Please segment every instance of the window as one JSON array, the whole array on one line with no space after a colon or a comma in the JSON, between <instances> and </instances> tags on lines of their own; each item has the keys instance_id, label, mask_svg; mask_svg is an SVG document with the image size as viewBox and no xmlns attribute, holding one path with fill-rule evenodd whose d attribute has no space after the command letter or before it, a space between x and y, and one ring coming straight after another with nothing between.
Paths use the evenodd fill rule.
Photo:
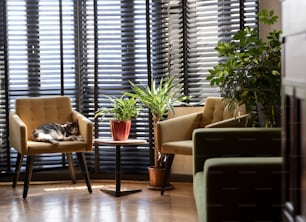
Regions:
<instances>
[{"instance_id":1,"label":"window","mask_svg":"<svg viewBox=\"0 0 306 222\"><path fill-rule=\"evenodd\" d=\"M241 28L242 29L246 26L254 26L258 24L257 20L258 0L207 0L203 1L193 0L170 0L168 7L168 15L165 20L167 24L164 35L167 36L169 44L167 49L169 60L169 71L172 76L176 76L177 80L181 83L182 92L187 95L192 95L191 103L203 103L208 96L220 96L218 88L212 88L206 78L209 74L208 70L213 68L219 61L218 55L215 49L218 41L226 41L230 40L233 34Z\"/></svg>"},{"instance_id":2,"label":"window","mask_svg":"<svg viewBox=\"0 0 306 222\"><path fill-rule=\"evenodd\" d=\"M246 25L257 26L258 0L208 0L204 1L192 0L136 0L132 1L110 0L12 0L0 2L0 34L0 98L0 136L2 140L2 147L0 151L0 171L8 171L15 163L16 152L8 148L7 133L7 122L8 110L14 109L14 100L19 97L30 96L67 95L71 97L74 108L80 111L95 123L95 137L110 137L109 122L94 119L95 110L109 105L104 95L120 96L121 92L130 90L130 81L146 85L153 79L158 79L169 75L174 76L180 87L182 94L192 95L191 104L204 103L206 96L219 96L218 88L211 88L206 78L209 69L218 63L219 57L214 49L218 41L229 40L233 33ZM123 148L122 163L125 172L145 174L147 166L152 162L152 149L154 145L151 118L147 109L133 122L131 137L149 140L147 145L127 148L127 152ZM99 169L101 173L113 172L115 155L114 147L96 146L100 162ZM40 158L38 167L63 167L62 155L48 155ZM89 168L93 170L96 162L95 155L92 153L87 155Z\"/></svg>"},{"instance_id":3,"label":"window","mask_svg":"<svg viewBox=\"0 0 306 222\"><path fill-rule=\"evenodd\" d=\"M146 2L142 0L126 1L117 0L105 1L98 0L95 7L96 13L96 20L97 21L95 32L96 55L95 59L96 69L96 78L91 80L96 83L95 98L98 108L110 106L109 102L105 95L121 97L123 91L130 91L130 81L144 84L148 84L147 61L147 22L146 18L147 12ZM149 149L147 144L146 146L128 147L128 151L121 154L122 162L122 171L133 173L137 171L141 173L146 173L149 162ZM141 114L136 120L132 119L132 129L129 137L150 140L149 133L149 118L148 111ZM99 146L99 158L101 172L113 172L115 159L114 152L114 146ZM98 132L96 136L103 137L110 137L109 121L104 120L103 122L99 121L97 123Z\"/></svg>"}]
</instances>

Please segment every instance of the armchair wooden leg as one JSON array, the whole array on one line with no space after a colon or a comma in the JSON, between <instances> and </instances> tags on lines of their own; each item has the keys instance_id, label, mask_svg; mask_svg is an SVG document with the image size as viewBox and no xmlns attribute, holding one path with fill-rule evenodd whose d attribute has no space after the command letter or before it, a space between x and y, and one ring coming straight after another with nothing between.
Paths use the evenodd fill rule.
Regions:
<instances>
[{"instance_id":1,"label":"armchair wooden leg","mask_svg":"<svg viewBox=\"0 0 306 222\"><path fill-rule=\"evenodd\" d=\"M29 184L31 180L32 174L32 170L33 166L34 156L27 156L26 171L25 176L24 183L23 198L25 199L27 197L29 186Z\"/></svg>"},{"instance_id":2,"label":"armchair wooden leg","mask_svg":"<svg viewBox=\"0 0 306 222\"><path fill-rule=\"evenodd\" d=\"M163 180L163 184L161 190L161 195L163 195L168 182L169 176L170 176L171 168L173 162L174 156L174 154L168 154L167 161L166 159L165 174Z\"/></svg>"},{"instance_id":3,"label":"armchair wooden leg","mask_svg":"<svg viewBox=\"0 0 306 222\"><path fill-rule=\"evenodd\" d=\"M15 188L16 188L17 183L19 179L20 171L22 163L23 157L23 155L19 153L18 152L17 158L15 170L15 174L14 175L12 187Z\"/></svg>"},{"instance_id":4,"label":"armchair wooden leg","mask_svg":"<svg viewBox=\"0 0 306 222\"><path fill-rule=\"evenodd\" d=\"M92 189L91 185L88 171L86 161L84 154L85 153L79 152L78 151L77 156L80 164L81 170L81 171L85 180L89 193L92 193Z\"/></svg>"},{"instance_id":5,"label":"armchair wooden leg","mask_svg":"<svg viewBox=\"0 0 306 222\"><path fill-rule=\"evenodd\" d=\"M72 153L66 153L66 155L68 163L69 170L70 176L74 185L76 183L76 179L75 175L73 162Z\"/></svg>"}]
</instances>

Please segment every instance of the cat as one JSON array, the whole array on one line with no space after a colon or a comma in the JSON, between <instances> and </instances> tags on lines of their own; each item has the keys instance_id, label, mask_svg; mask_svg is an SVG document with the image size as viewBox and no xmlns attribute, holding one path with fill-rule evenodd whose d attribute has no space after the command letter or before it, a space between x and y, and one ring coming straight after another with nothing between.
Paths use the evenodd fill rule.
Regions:
<instances>
[{"instance_id":1,"label":"cat","mask_svg":"<svg viewBox=\"0 0 306 222\"><path fill-rule=\"evenodd\" d=\"M79 133L79 129L77 120L72 122L66 122L68 123L62 125L57 123L52 123L44 124L33 130L32 135L32 139L33 141L42 142L48 142L54 144L59 144L59 141L79 141L83 140L82 136Z\"/></svg>"}]
</instances>

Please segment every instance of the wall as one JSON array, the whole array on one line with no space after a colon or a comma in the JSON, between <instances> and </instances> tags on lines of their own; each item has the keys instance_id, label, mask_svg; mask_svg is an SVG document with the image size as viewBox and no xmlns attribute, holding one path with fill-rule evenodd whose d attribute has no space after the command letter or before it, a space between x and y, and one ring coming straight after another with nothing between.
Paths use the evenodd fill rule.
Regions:
<instances>
[{"instance_id":1,"label":"wall","mask_svg":"<svg viewBox=\"0 0 306 222\"><path fill-rule=\"evenodd\" d=\"M278 20L278 21L275 25L271 26L264 25L260 24L259 28L260 30L260 34L261 36L265 36L269 33L268 32L274 29L280 30L281 28L281 0L260 0L260 2L259 9L273 10L275 14L279 17Z\"/></svg>"}]
</instances>

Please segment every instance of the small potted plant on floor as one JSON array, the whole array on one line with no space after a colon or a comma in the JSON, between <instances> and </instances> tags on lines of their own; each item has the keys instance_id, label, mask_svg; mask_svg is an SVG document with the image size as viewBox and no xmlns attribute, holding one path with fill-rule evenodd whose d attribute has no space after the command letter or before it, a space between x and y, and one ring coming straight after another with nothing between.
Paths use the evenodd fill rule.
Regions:
<instances>
[{"instance_id":1,"label":"small potted plant on floor","mask_svg":"<svg viewBox=\"0 0 306 222\"><path fill-rule=\"evenodd\" d=\"M235 34L230 42L219 42L216 49L222 59L220 63L211 70L209 70L210 74L207 79L210 80L212 86L219 86L223 97L231 104L246 104L248 113L255 113L255 117L251 117L256 121L251 125L258 125L266 127L274 127L280 125L280 111L281 95L280 91L281 87L281 53L280 30L273 30L268 35L266 40L259 37L259 32L258 28L253 28L247 27L243 30L240 30ZM274 15L273 11L262 10L259 14L259 21L264 24L271 25L277 21L278 17Z\"/></svg>"},{"instance_id":2,"label":"small potted plant on floor","mask_svg":"<svg viewBox=\"0 0 306 222\"><path fill-rule=\"evenodd\" d=\"M109 108L103 108L95 112L95 118L100 117L102 117L103 120L106 115L111 115L110 124L110 128L112 135L113 140L127 140L129 136L131 127L131 119L137 117L142 108L138 103L137 105L137 100L134 98L130 97L122 96L118 98L109 96L105 96L109 99L111 103L111 107Z\"/></svg>"},{"instance_id":3,"label":"small potted plant on floor","mask_svg":"<svg viewBox=\"0 0 306 222\"><path fill-rule=\"evenodd\" d=\"M143 105L149 109L153 117L154 132L155 138L155 146L154 150L155 156L155 165L149 168L150 185L149 188L156 189L160 189L164 173L165 165L165 160L166 156L160 153L158 149L157 130L156 124L170 111L174 112L174 105L180 102L182 102L188 99L188 96L180 95L180 93L176 83L174 83L174 78L170 78L166 79L161 79L158 85L154 79L149 86L139 86L131 82L130 82L133 92L126 94L140 101ZM158 178L161 177L161 179Z\"/></svg>"}]
</instances>

